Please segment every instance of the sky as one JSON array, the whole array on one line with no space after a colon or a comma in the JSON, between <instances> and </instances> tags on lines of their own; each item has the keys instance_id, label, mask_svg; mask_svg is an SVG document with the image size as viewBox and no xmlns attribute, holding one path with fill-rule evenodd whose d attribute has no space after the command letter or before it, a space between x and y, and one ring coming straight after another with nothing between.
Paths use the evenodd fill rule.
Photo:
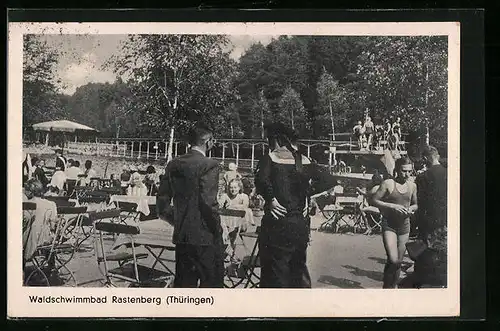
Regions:
<instances>
[{"instance_id":1,"label":"sky","mask_svg":"<svg viewBox=\"0 0 500 331\"><path fill-rule=\"evenodd\" d=\"M56 74L63 84L60 92L70 95L74 93L76 88L92 82L97 83L115 82L116 76L113 72L102 67L105 61L111 56L119 51L120 45L127 37L127 35L88 35L44 35L42 39L47 42L49 46L62 51L64 55L60 57L56 70ZM231 57L236 60L254 43L260 42L266 46L276 36L238 35L229 36L233 49L231 53Z\"/></svg>"}]
</instances>

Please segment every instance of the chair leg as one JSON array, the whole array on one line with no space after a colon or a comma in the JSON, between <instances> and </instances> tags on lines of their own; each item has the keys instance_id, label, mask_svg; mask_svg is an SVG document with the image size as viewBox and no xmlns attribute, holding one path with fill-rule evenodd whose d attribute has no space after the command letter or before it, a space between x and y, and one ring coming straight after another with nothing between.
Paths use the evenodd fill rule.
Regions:
<instances>
[{"instance_id":1,"label":"chair leg","mask_svg":"<svg viewBox=\"0 0 500 331\"><path fill-rule=\"evenodd\" d=\"M137 264L137 260L135 248L135 244L133 240L132 241L132 249L133 259L134 267L135 277L137 282L140 283L138 268Z\"/></svg>"},{"instance_id":2,"label":"chair leg","mask_svg":"<svg viewBox=\"0 0 500 331\"><path fill-rule=\"evenodd\" d=\"M60 266L55 268L59 274L59 270L64 269L68 272L70 276L69 279L72 279L76 288L78 285L78 283L76 279L75 274L67 267L67 263L70 261L66 261L64 264L59 258L58 255L55 255L55 260L60 263Z\"/></svg>"},{"instance_id":3,"label":"chair leg","mask_svg":"<svg viewBox=\"0 0 500 331\"><path fill-rule=\"evenodd\" d=\"M46 286L50 287L51 285L49 280L47 276L43 270L43 266L47 263L44 259L43 263L39 263L36 257L33 257L32 261L33 265L35 268L24 280L23 284L26 286L30 283L29 282L34 275L38 272L40 273L46 283Z\"/></svg>"}]
</instances>

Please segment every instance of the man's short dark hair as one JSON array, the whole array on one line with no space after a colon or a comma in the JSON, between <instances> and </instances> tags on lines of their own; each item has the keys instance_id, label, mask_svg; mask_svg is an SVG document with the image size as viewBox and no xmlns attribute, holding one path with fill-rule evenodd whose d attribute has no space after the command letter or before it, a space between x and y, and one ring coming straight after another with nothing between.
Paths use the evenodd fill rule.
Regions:
<instances>
[{"instance_id":1,"label":"man's short dark hair","mask_svg":"<svg viewBox=\"0 0 500 331\"><path fill-rule=\"evenodd\" d=\"M422 152L422 157L429 158L439 158L440 156L438 151L434 146L430 146L430 145L426 147L425 147L423 151Z\"/></svg>"},{"instance_id":2,"label":"man's short dark hair","mask_svg":"<svg viewBox=\"0 0 500 331\"><path fill-rule=\"evenodd\" d=\"M73 164L74 167L80 167L80 162L77 160L75 160Z\"/></svg>"},{"instance_id":3,"label":"man's short dark hair","mask_svg":"<svg viewBox=\"0 0 500 331\"><path fill-rule=\"evenodd\" d=\"M212 131L207 125L203 124L198 124L192 128L189 133L188 139L188 143L192 146L200 146L204 144L207 140L213 136L213 132Z\"/></svg>"},{"instance_id":4,"label":"man's short dark hair","mask_svg":"<svg viewBox=\"0 0 500 331\"><path fill-rule=\"evenodd\" d=\"M86 169L90 169L92 166L92 162L91 160L87 160L85 163L85 167Z\"/></svg>"}]
</instances>

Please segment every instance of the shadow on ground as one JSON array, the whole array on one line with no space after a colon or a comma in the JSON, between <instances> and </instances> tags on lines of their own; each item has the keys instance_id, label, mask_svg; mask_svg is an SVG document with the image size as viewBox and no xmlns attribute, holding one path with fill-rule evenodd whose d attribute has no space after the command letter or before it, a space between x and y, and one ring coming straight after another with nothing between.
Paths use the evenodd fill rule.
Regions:
<instances>
[{"instance_id":1,"label":"shadow on ground","mask_svg":"<svg viewBox=\"0 0 500 331\"><path fill-rule=\"evenodd\" d=\"M341 267L348 269L354 275L363 277L367 277L373 280L382 282L383 280L383 272L374 271L361 269L357 267L348 265L344 265Z\"/></svg>"},{"instance_id":2,"label":"shadow on ground","mask_svg":"<svg viewBox=\"0 0 500 331\"><path fill-rule=\"evenodd\" d=\"M326 275L322 275L318 280L319 283L336 286L340 288L349 289L349 288L354 289L363 289L360 282L355 281L343 278L337 278L332 276Z\"/></svg>"},{"instance_id":3,"label":"shadow on ground","mask_svg":"<svg viewBox=\"0 0 500 331\"><path fill-rule=\"evenodd\" d=\"M386 263L386 259L377 257L368 257L369 260L375 261L381 264L385 264Z\"/></svg>"}]
</instances>

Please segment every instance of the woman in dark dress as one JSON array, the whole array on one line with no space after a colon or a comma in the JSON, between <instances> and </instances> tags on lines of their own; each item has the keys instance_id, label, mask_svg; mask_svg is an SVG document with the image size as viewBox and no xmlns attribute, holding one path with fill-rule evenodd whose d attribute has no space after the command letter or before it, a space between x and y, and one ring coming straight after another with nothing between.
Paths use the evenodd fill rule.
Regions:
<instances>
[{"instance_id":1,"label":"woman in dark dress","mask_svg":"<svg viewBox=\"0 0 500 331\"><path fill-rule=\"evenodd\" d=\"M261 224L261 230L259 236L259 250L261 265L261 277L260 288L311 288L308 270L306 264L306 253L310 231L310 221L307 208L310 196L316 192L322 192L333 187L336 178L320 168L308 158L300 154L295 144L297 136L292 130L279 123L266 125L266 132L269 143L270 153L260 160L256 171L255 184L257 191L265 200L264 214Z\"/></svg>"}]
</instances>

